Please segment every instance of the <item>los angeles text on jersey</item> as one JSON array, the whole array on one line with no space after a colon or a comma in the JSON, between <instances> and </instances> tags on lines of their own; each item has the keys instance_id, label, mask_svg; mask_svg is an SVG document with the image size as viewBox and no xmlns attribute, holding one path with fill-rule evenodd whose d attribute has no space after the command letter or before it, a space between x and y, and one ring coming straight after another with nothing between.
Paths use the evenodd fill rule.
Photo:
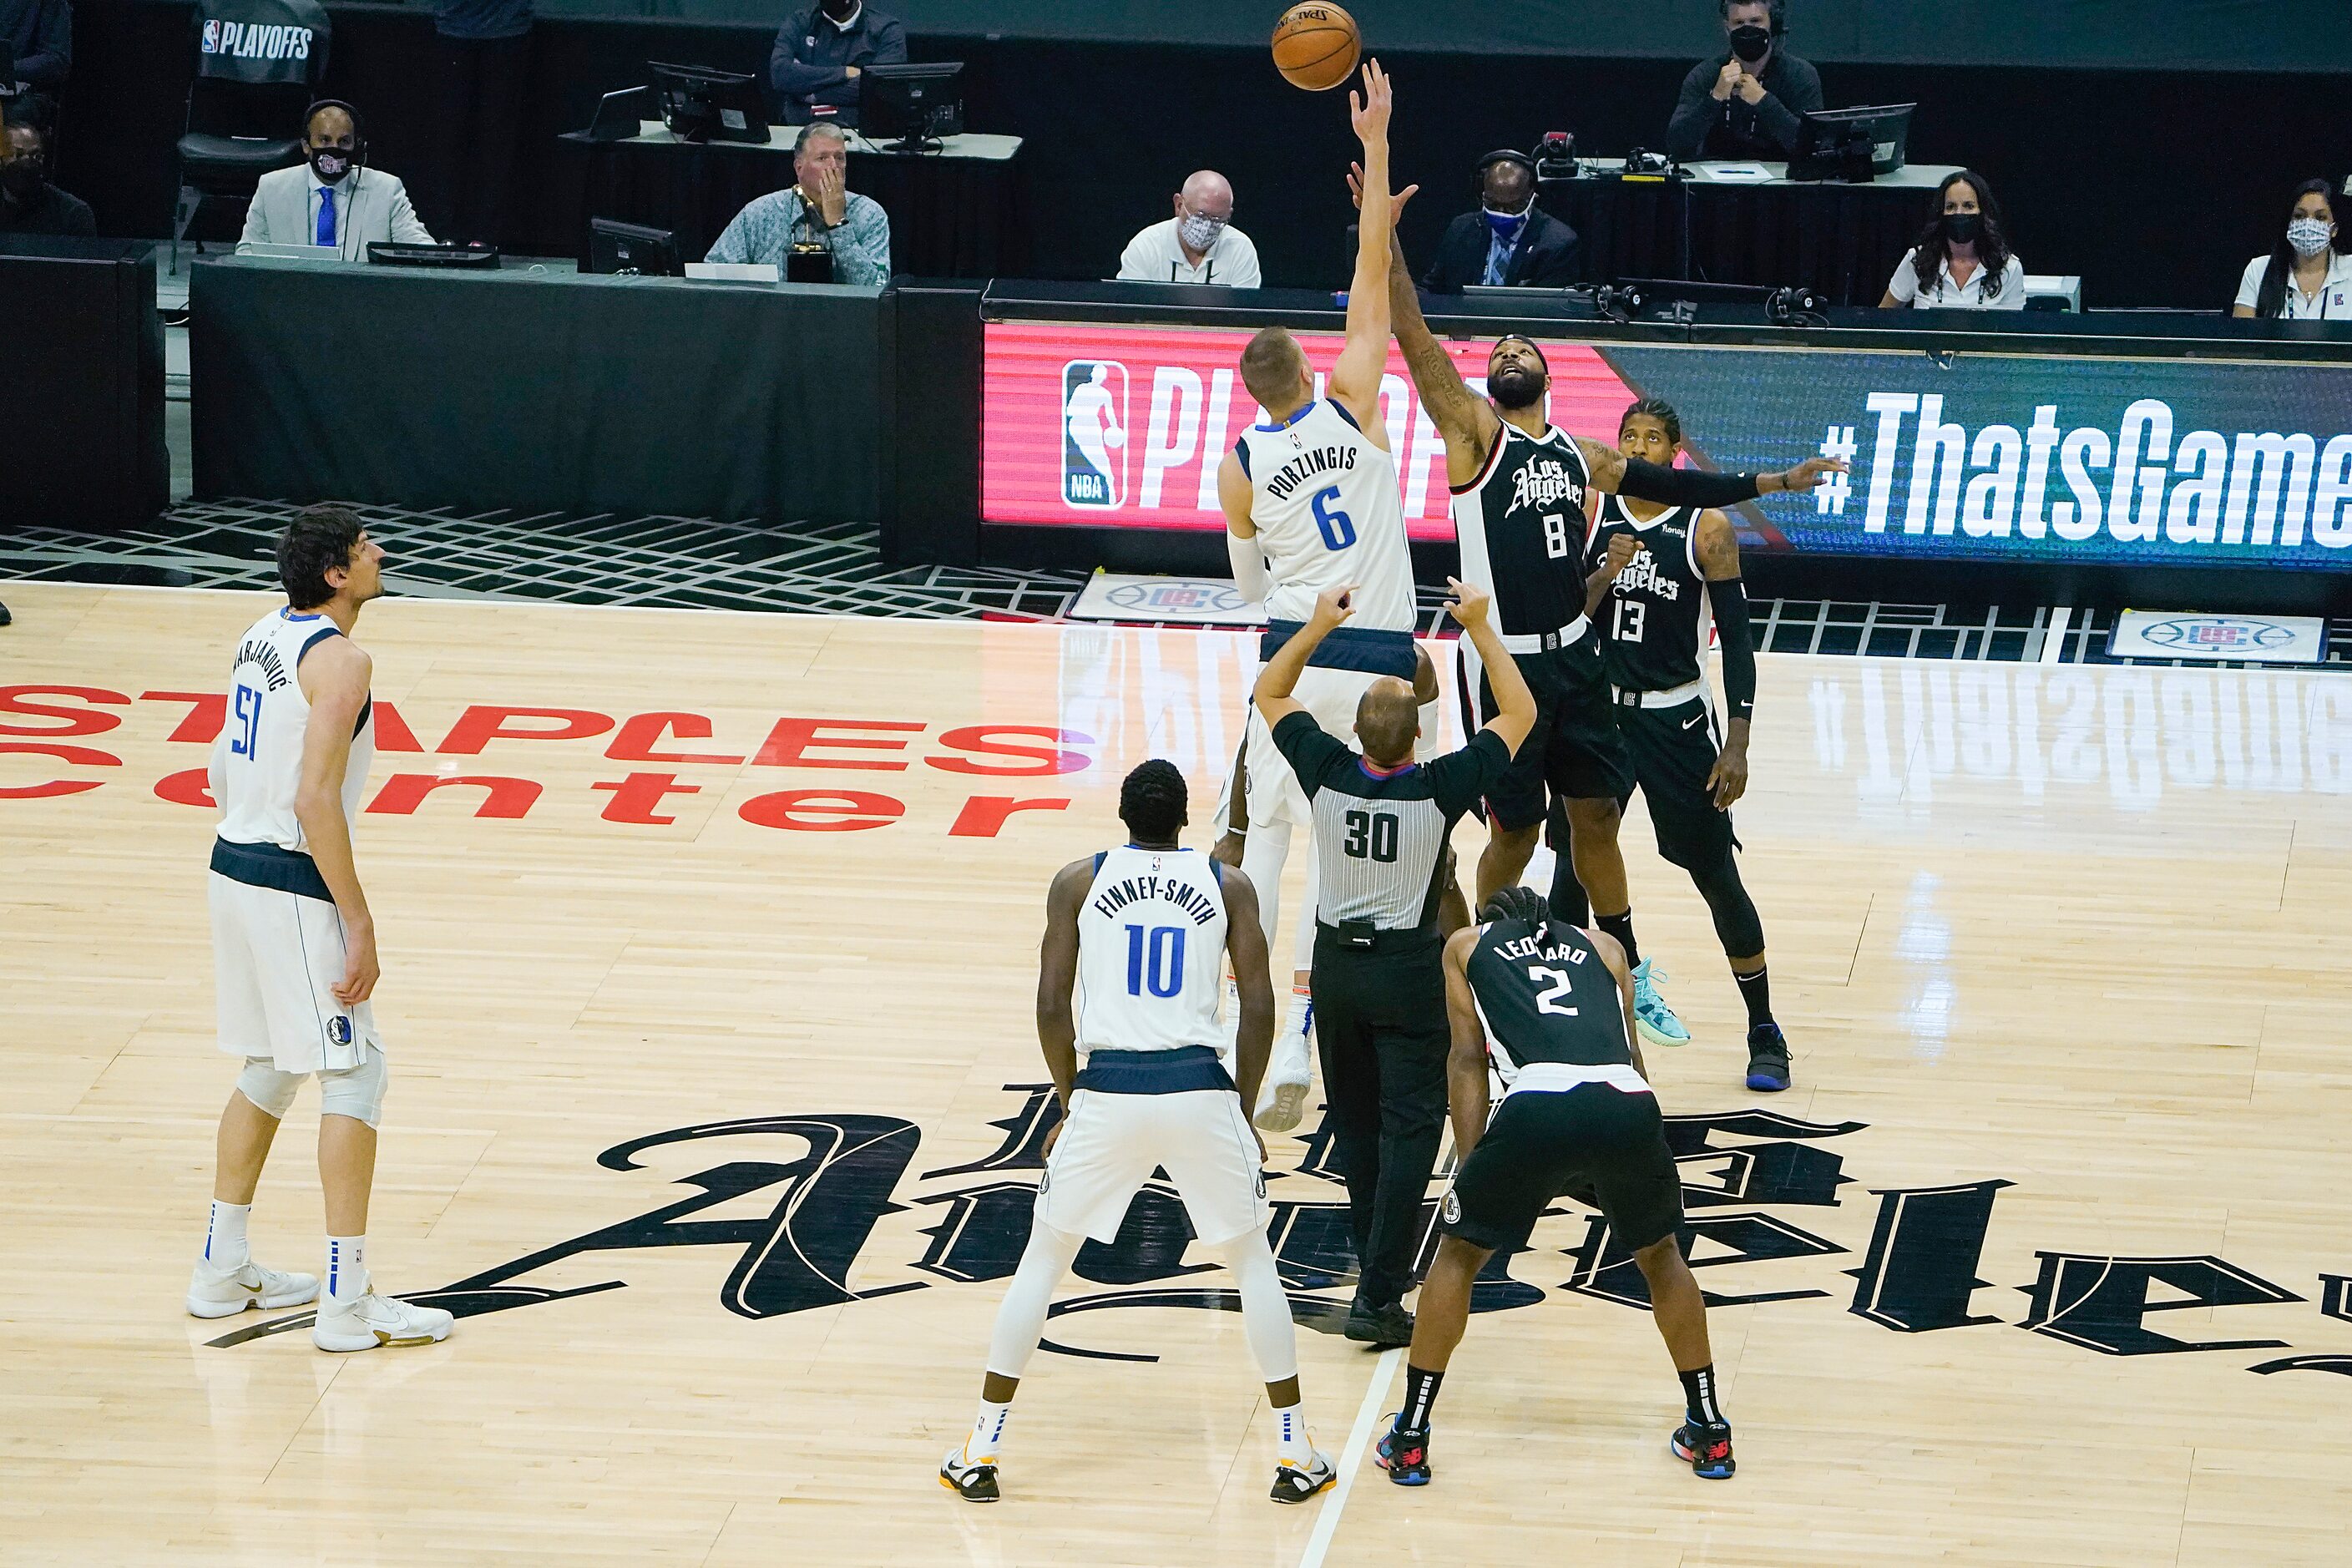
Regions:
<instances>
[{"instance_id":1,"label":"los angeles text on jersey","mask_svg":"<svg viewBox=\"0 0 2352 1568\"><path fill-rule=\"evenodd\" d=\"M1864 401L1875 422L1863 531L1887 532L1898 486L1906 496L1899 528L1907 534L2084 542L2105 531L2117 542L2297 549L2306 542L2329 550L2352 546L2352 435L2321 438L2310 433L2176 431L2175 412L2167 401L2144 397L2127 405L2116 427L2063 426L2060 405L2038 405L2027 427L1994 422L1974 428L1944 419L1944 395L1874 391Z\"/></svg>"},{"instance_id":2,"label":"los angeles text on jersey","mask_svg":"<svg viewBox=\"0 0 2352 1568\"><path fill-rule=\"evenodd\" d=\"M1660 571L1657 559L1652 552L1643 549L1614 581L1612 589L1620 595L1644 592L1664 600L1675 601L1679 599L1682 583L1670 574Z\"/></svg>"},{"instance_id":3,"label":"los angeles text on jersey","mask_svg":"<svg viewBox=\"0 0 2352 1568\"><path fill-rule=\"evenodd\" d=\"M1581 506L1583 488L1580 479L1565 464L1555 458L1545 457L1529 460L1514 473L1514 492L1507 510L1514 512L1528 508L1555 506L1564 500L1572 500Z\"/></svg>"},{"instance_id":4,"label":"los angeles text on jersey","mask_svg":"<svg viewBox=\"0 0 2352 1568\"><path fill-rule=\"evenodd\" d=\"M1286 462L1267 483L1266 489L1274 499L1287 499L1295 490L1313 479L1328 474L1352 471L1356 465L1357 449L1351 446L1333 445L1307 450Z\"/></svg>"},{"instance_id":5,"label":"los angeles text on jersey","mask_svg":"<svg viewBox=\"0 0 2352 1568\"><path fill-rule=\"evenodd\" d=\"M1195 886L1180 879L1149 876L1127 879L1104 888L1091 904L1097 913L1108 917L1128 905L1140 900L1157 900L1176 906L1200 924L1206 924L1221 912L1215 904Z\"/></svg>"}]
</instances>

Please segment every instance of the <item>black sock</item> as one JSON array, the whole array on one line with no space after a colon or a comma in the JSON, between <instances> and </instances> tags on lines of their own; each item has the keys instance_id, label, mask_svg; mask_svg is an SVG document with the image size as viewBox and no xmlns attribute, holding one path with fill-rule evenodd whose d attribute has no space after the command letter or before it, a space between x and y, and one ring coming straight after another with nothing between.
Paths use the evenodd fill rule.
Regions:
<instances>
[{"instance_id":1,"label":"black sock","mask_svg":"<svg viewBox=\"0 0 2352 1568\"><path fill-rule=\"evenodd\" d=\"M1397 1422L1401 1430L1425 1432L1429 1426L1431 1410L1444 1374L1442 1371L1426 1371L1407 1363L1407 1397Z\"/></svg>"},{"instance_id":2,"label":"black sock","mask_svg":"<svg viewBox=\"0 0 2352 1568\"><path fill-rule=\"evenodd\" d=\"M1594 925L1613 938L1623 947L1628 968L1639 965L1640 960L1633 931L1631 909L1618 915L1595 915Z\"/></svg>"},{"instance_id":3,"label":"black sock","mask_svg":"<svg viewBox=\"0 0 2352 1568\"><path fill-rule=\"evenodd\" d=\"M1718 1401L1714 1369L1711 1363L1702 1368L1680 1372L1678 1375L1685 1391L1687 1420L1694 1425L1705 1426L1725 1424Z\"/></svg>"},{"instance_id":4,"label":"black sock","mask_svg":"<svg viewBox=\"0 0 2352 1568\"><path fill-rule=\"evenodd\" d=\"M1767 966L1759 965L1752 973L1741 974L1735 972L1735 978L1748 1008L1750 1032L1773 1024L1769 1003L1769 987Z\"/></svg>"}]
</instances>

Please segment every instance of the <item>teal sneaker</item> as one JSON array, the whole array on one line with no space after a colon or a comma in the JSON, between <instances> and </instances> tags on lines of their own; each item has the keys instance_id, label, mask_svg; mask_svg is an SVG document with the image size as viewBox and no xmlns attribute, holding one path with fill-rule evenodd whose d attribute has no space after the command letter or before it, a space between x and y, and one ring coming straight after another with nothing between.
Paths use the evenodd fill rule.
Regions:
<instances>
[{"instance_id":1,"label":"teal sneaker","mask_svg":"<svg viewBox=\"0 0 2352 1568\"><path fill-rule=\"evenodd\" d=\"M1664 971L1654 971L1654 959L1645 959L1633 969L1635 1025L1642 1037L1647 1044L1662 1047L1677 1047L1688 1043L1691 1034L1660 995L1655 982L1668 978Z\"/></svg>"}]
</instances>

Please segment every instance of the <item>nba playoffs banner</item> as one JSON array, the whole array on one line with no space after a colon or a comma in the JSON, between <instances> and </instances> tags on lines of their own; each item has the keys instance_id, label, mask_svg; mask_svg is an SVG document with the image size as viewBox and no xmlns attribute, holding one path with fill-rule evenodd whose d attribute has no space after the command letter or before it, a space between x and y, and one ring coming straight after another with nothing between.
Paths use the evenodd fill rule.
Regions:
<instances>
[{"instance_id":1,"label":"nba playoffs banner","mask_svg":"<svg viewBox=\"0 0 2352 1568\"><path fill-rule=\"evenodd\" d=\"M1545 343L1555 374L1549 416L1573 432L1606 440L1634 397L1661 396L1676 405L1699 466L1727 470L1781 468L1819 451L1853 465L1810 496L1772 496L1740 510L1748 548L1817 553L2085 563L2352 568L2352 374L2338 369L2235 363L1960 355L1945 364L1921 354ZM986 328L982 514L988 522L1208 529L1222 527L1214 472L1237 432L1261 414L1237 383L1242 331L1018 323ZM1393 350L1381 407L1414 538L1451 539L1442 445ZM1488 339L1447 343L1465 378L1481 387ZM1300 335L1319 379L1342 346L1336 332Z\"/></svg>"}]
</instances>

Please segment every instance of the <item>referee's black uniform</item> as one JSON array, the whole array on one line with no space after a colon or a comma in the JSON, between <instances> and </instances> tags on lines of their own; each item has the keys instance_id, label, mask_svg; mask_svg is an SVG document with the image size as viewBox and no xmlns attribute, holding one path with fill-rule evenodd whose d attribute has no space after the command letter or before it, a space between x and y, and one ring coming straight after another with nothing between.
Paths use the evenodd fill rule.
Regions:
<instances>
[{"instance_id":1,"label":"referee's black uniform","mask_svg":"<svg viewBox=\"0 0 2352 1568\"><path fill-rule=\"evenodd\" d=\"M1318 918L1311 985L1335 1158L1348 1188L1359 1269L1358 1310L1393 1308L1411 1286L1427 1185L1436 1162L1447 1105L1446 1064L1450 1043L1437 910L1444 884L1447 840L1456 821L1493 787L1511 761L1510 748L1493 731L1482 731L1464 748L1429 763L1381 772L1302 711L1293 711L1274 729L1273 736L1312 804L1318 862Z\"/></svg>"}]
</instances>

